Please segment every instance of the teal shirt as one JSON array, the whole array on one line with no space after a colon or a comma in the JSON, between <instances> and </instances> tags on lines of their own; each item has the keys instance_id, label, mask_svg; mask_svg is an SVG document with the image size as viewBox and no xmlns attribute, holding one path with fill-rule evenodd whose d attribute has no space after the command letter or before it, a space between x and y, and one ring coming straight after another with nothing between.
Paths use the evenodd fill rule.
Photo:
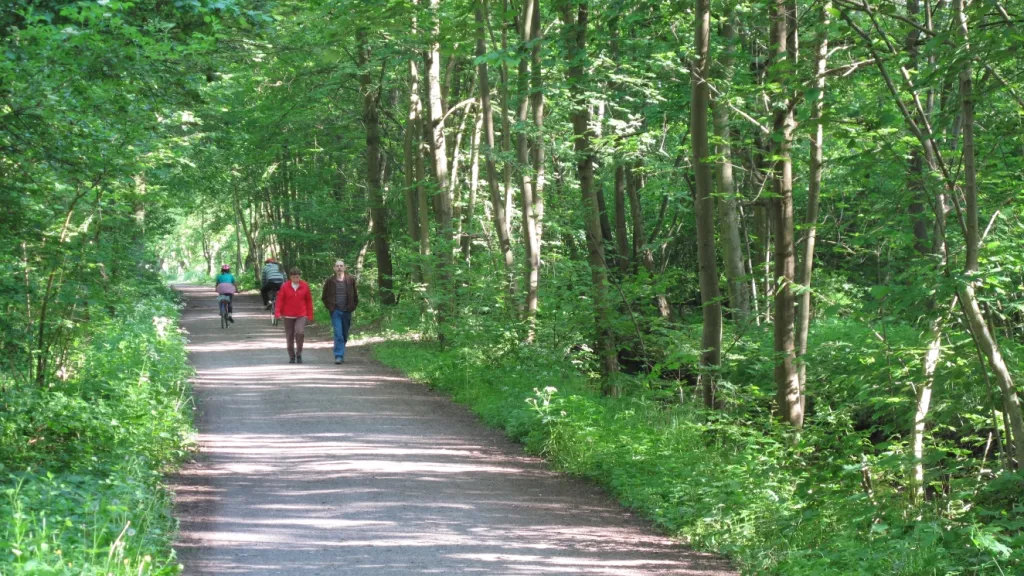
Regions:
<instances>
[{"instance_id":1,"label":"teal shirt","mask_svg":"<svg viewBox=\"0 0 1024 576\"><path fill-rule=\"evenodd\" d=\"M220 273L216 278L215 283L218 284L224 283L228 283L235 284L235 277L230 273Z\"/></svg>"}]
</instances>

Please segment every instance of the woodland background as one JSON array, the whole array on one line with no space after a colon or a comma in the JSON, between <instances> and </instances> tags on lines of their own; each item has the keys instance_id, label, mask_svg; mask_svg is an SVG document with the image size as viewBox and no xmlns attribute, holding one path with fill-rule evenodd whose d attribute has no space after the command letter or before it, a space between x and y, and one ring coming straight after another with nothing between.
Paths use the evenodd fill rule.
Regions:
<instances>
[{"instance_id":1,"label":"woodland background","mask_svg":"<svg viewBox=\"0 0 1024 576\"><path fill-rule=\"evenodd\" d=\"M360 277L362 299L357 321L390 337L377 356L451 393L556 465L604 483L618 498L693 545L728 555L748 574L1011 574L1024 568L1024 430L1019 395L1024 336L1024 30L1020 0L644 1L590 0L237 0L115 1L16 0L0 6L0 305L0 483L0 569L173 574L172 527L160 478L189 449L188 371L166 278L207 282L225 262L252 288L265 258L275 257L316 283L341 256Z\"/></svg>"}]
</instances>

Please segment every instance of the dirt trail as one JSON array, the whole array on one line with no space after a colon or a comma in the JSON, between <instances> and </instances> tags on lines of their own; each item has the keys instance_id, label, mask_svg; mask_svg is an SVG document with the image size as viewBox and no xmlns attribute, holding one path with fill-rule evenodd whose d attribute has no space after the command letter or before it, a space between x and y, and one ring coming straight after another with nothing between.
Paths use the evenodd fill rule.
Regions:
<instances>
[{"instance_id":1,"label":"dirt trail","mask_svg":"<svg viewBox=\"0 0 1024 576\"><path fill-rule=\"evenodd\" d=\"M187 575L223 574L268 575L509 574L720 575L733 574L721 559L687 550L654 533L592 485L546 470L542 461L528 456L498 433L487 429L463 408L371 360L365 346L352 342L344 365L334 366L330 342L308 333L303 365L288 365L282 329L271 326L257 295L241 295L235 303L235 325L220 329L214 299L208 287L180 286L188 302L182 321L190 336L189 355L197 371L195 385L201 455L175 478L176 510L181 529L176 548Z\"/></svg>"}]
</instances>

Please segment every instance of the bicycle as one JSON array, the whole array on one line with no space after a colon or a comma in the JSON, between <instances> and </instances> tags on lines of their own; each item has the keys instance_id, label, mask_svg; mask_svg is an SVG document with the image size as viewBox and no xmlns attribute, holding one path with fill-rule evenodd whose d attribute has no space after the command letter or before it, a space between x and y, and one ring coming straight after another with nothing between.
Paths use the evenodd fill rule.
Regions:
<instances>
[{"instance_id":1,"label":"bicycle","mask_svg":"<svg viewBox=\"0 0 1024 576\"><path fill-rule=\"evenodd\" d=\"M273 326L277 326L279 322L279 318L275 317L276 299L278 293L278 289L272 289L268 291L269 308L270 312L271 324Z\"/></svg>"},{"instance_id":2,"label":"bicycle","mask_svg":"<svg viewBox=\"0 0 1024 576\"><path fill-rule=\"evenodd\" d=\"M231 300L231 295L219 295L217 299L219 304L219 311L221 327L223 329L229 326L229 307Z\"/></svg>"}]
</instances>

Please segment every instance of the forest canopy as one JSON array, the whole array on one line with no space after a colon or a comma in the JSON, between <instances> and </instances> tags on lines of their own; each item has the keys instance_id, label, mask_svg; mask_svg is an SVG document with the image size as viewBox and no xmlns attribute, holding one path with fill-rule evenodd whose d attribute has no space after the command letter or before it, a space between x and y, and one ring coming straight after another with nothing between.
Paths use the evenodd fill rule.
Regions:
<instances>
[{"instance_id":1,"label":"forest canopy","mask_svg":"<svg viewBox=\"0 0 1024 576\"><path fill-rule=\"evenodd\" d=\"M367 301L356 320L395 335L416 333L440 365L473 367L486 388L486 367L513 366L524 383L560 374L610 414L590 421L571 394L515 399L519 408L565 402L566 421L540 409L549 443L535 448L555 455L558 429L578 443L609 441L567 431L612 428L640 405L650 417L621 434L667 447L683 420L689 452L651 449L678 464L701 450L723 452L699 466L733 466L735 492L727 490L728 473L702 493L655 485L655 477L612 480L618 495L700 546L733 555L752 573L999 574L1024 567L1024 426L1019 399L1024 330L1024 4L1019 0L695 0L691 2L596 0L239 0L115 1L16 0L0 6L0 219L1 379L5 400L25 388L56 395L79 373L93 323L135 294L130 287L154 276L207 283L225 262L252 288L268 257L326 278L336 257L349 261ZM701 506L728 505L745 518L712 516ZM759 473L778 483L770 497L757 490ZM766 535L771 529L794 530L791 545ZM25 426L4 439L14 445L33 436Z\"/></svg>"}]
</instances>

